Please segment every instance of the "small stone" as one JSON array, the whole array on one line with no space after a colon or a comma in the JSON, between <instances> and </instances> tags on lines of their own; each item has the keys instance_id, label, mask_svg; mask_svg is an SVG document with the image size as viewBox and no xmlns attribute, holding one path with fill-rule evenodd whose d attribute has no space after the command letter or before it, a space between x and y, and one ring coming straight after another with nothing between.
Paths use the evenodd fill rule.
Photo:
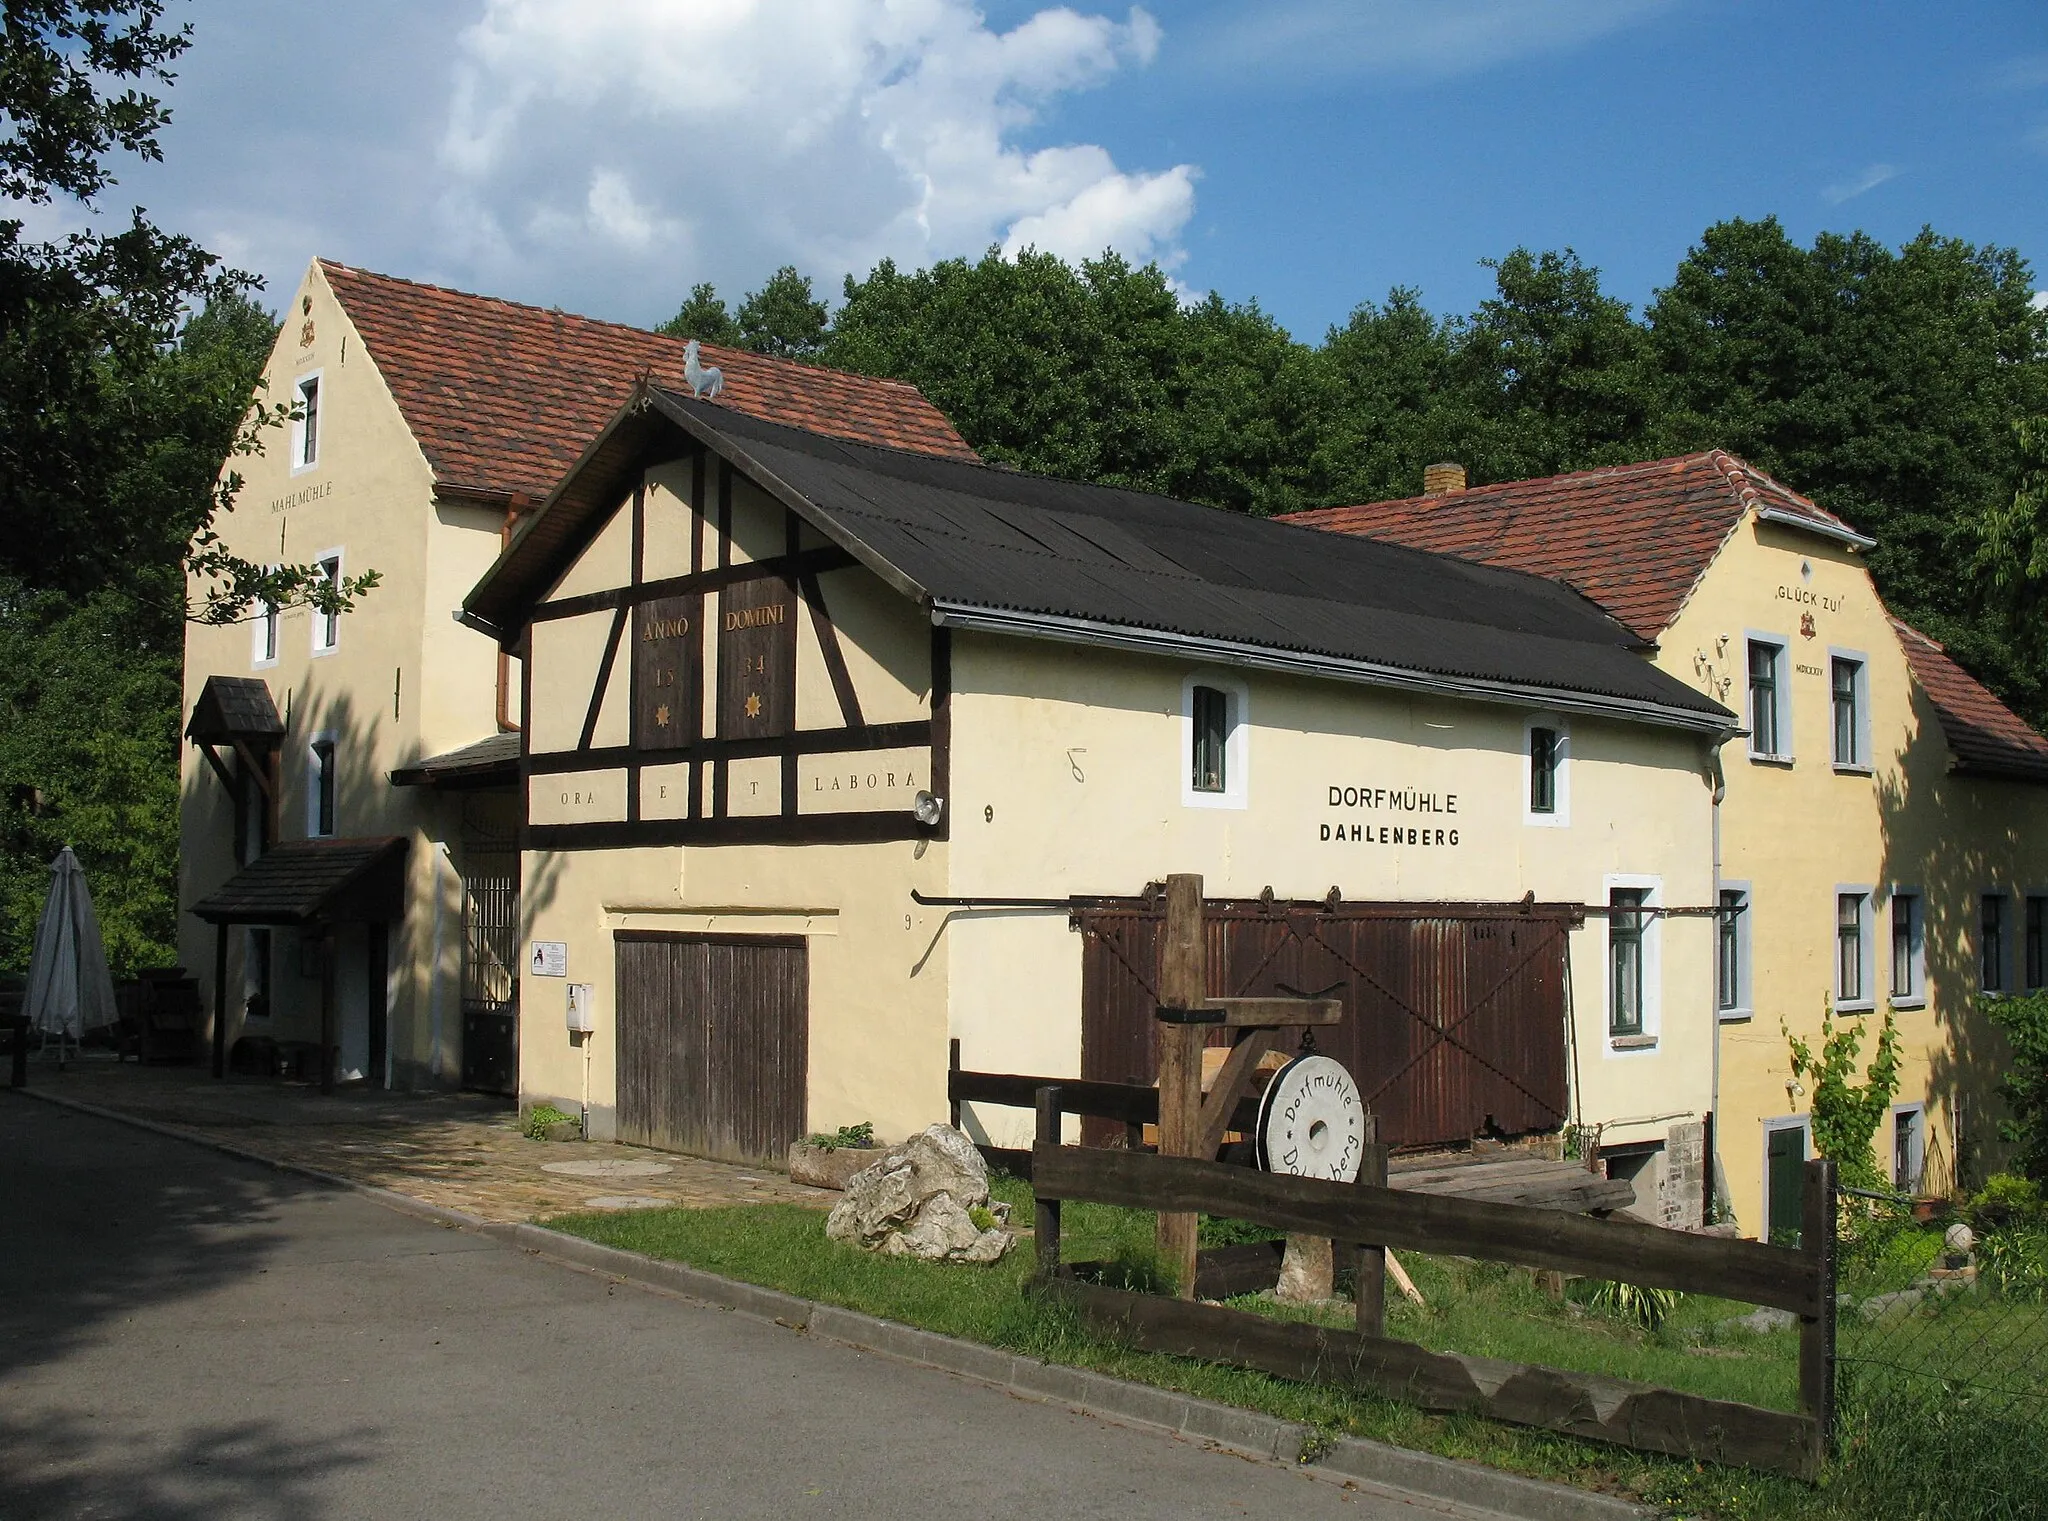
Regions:
<instances>
[{"instance_id":1,"label":"small stone","mask_svg":"<svg viewBox=\"0 0 2048 1521\"><path fill-rule=\"evenodd\" d=\"M1321 1303L1334 1297L1334 1252L1330 1239L1291 1234L1287 1237L1279 1281L1274 1290L1274 1298L1283 1303L1300 1305Z\"/></svg>"}]
</instances>

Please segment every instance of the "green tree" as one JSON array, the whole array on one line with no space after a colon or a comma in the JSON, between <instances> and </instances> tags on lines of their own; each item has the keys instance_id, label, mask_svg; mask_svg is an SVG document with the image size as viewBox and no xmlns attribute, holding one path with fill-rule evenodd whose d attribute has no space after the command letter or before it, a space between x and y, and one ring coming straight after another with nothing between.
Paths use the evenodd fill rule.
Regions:
<instances>
[{"instance_id":1,"label":"green tree","mask_svg":"<svg viewBox=\"0 0 2048 1521\"><path fill-rule=\"evenodd\" d=\"M1778 476L1879 541L1867 557L1880 590L1897 613L1946 643L1966 665L2035 722L2048 721L2048 671L2013 636L1993 585L2013 563L1986 553L1993 523L2023 488L2027 468L2015 421L2048 412L2048 315L2032 307L2033 273L2015 250L1973 245L1926 230L1896 251L1865 234L1823 234L1802 249L1770 218L1711 226L1648 310L1650 366L1660 392L1652 452L1725 446Z\"/></svg>"},{"instance_id":2,"label":"green tree","mask_svg":"<svg viewBox=\"0 0 2048 1521\"><path fill-rule=\"evenodd\" d=\"M1842 1184L1878 1190L1886 1185L1872 1142L1897 1093L1900 1068L1900 1040L1892 1011L1887 1007L1862 1082L1857 1081L1856 1063L1866 1031L1864 1022L1837 1024L1832 1008L1824 1013L1818 1050L1786 1029L1793 1075L1810 1083L1813 1144L1820 1155L1836 1162Z\"/></svg>"},{"instance_id":3,"label":"green tree","mask_svg":"<svg viewBox=\"0 0 2048 1521\"><path fill-rule=\"evenodd\" d=\"M2015 1146L2014 1167L2037 1183L2048 1184L2048 993L2037 992L2024 995L1983 999L1980 1006L1987 1017L2005 1032L2013 1048L2013 1061L1999 1087L2011 1113L2001 1124L2001 1136Z\"/></svg>"},{"instance_id":4,"label":"green tree","mask_svg":"<svg viewBox=\"0 0 2048 1521\"><path fill-rule=\"evenodd\" d=\"M1324 392L1315 474L1329 503L1361 503L1417 495L1423 466L1442 459L1473 466L1484 449L1485 424L1476 400L1453 382L1452 361L1463 332L1463 323L1430 314L1413 288L1395 287L1382 304L1361 303L1342 327L1331 326L1316 357Z\"/></svg>"},{"instance_id":5,"label":"green tree","mask_svg":"<svg viewBox=\"0 0 2048 1521\"><path fill-rule=\"evenodd\" d=\"M778 268L762 288L745 296L736 316L742 344L757 353L802 360L815 359L825 346L828 332L827 305L814 295L810 278L801 274L790 264Z\"/></svg>"},{"instance_id":6,"label":"green tree","mask_svg":"<svg viewBox=\"0 0 2048 1521\"><path fill-rule=\"evenodd\" d=\"M704 343L735 348L742 343L741 329L710 282L701 282L692 287L688 297L675 315L655 330L664 334L683 339L694 338Z\"/></svg>"}]
</instances>

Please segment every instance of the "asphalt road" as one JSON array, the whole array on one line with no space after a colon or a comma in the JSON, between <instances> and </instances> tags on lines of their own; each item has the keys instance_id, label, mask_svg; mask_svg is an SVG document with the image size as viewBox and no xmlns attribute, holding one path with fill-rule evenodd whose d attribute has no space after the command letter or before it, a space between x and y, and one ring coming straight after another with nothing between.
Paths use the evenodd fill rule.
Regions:
<instances>
[{"instance_id":1,"label":"asphalt road","mask_svg":"<svg viewBox=\"0 0 2048 1521\"><path fill-rule=\"evenodd\" d=\"M196 1147L0 1091L0 1521L33 1517L386 1518L601 1521L645 1517L1109 1518L1284 1517L1291 1521L1472 1516L1435 1501L1404 1502L1011 1397L964 1380L604 1280Z\"/></svg>"}]
</instances>

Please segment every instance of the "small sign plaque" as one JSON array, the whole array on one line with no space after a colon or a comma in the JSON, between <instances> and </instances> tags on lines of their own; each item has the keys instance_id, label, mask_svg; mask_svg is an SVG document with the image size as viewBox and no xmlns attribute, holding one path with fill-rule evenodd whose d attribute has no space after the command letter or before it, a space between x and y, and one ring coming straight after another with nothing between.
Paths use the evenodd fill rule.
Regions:
<instances>
[{"instance_id":1,"label":"small sign plaque","mask_svg":"<svg viewBox=\"0 0 2048 1521\"><path fill-rule=\"evenodd\" d=\"M530 943L528 967L530 974L535 976L564 978L567 974L567 942L535 941Z\"/></svg>"}]
</instances>

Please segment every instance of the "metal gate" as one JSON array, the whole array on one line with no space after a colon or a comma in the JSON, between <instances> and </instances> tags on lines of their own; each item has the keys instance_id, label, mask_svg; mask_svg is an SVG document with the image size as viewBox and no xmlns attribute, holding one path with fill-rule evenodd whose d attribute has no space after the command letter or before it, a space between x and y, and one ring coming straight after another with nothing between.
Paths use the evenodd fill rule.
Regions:
<instances>
[{"instance_id":1,"label":"metal gate","mask_svg":"<svg viewBox=\"0 0 2048 1521\"><path fill-rule=\"evenodd\" d=\"M1382 1140L1398 1146L1448 1143L1486 1134L1516 1135L1557 1129L1569 1114L1565 976L1567 936L1581 915L1573 905L1345 903L1309 906L1250 900L1209 900L1204 908L1209 996L1321 995L1339 997L1345 1006L1341 1024L1317 1032L1317 1047L1350 1069L1378 1118ZM1157 1072L1156 982L1163 917L1157 900L1132 900L1131 905L1077 910L1075 919L1084 936L1082 1078L1113 1082L1153 1082Z\"/></svg>"},{"instance_id":2,"label":"metal gate","mask_svg":"<svg viewBox=\"0 0 2048 1521\"><path fill-rule=\"evenodd\" d=\"M517 1017L518 874L516 859L495 871L470 871L463 876L462 1007L462 1087L516 1097L518 1076Z\"/></svg>"},{"instance_id":3,"label":"metal gate","mask_svg":"<svg viewBox=\"0 0 2048 1521\"><path fill-rule=\"evenodd\" d=\"M616 935L617 1055L617 1132L620 1140L731 1160L780 1164L805 1127L808 1075L808 978L806 942L796 937L729 938L623 930Z\"/></svg>"}]
</instances>

